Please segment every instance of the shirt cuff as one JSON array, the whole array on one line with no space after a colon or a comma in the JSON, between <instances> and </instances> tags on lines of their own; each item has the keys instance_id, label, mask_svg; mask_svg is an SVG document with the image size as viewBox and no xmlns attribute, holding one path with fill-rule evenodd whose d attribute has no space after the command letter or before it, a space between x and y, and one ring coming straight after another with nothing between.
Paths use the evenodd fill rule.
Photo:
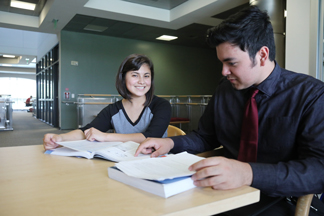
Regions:
<instances>
[{"instance_id":1,"label":"shirt cuff","mask_svg":"<svg viewBox=\"0 0 324 216\"><path fill-rule=\"evenodd\" d=\"M269 193L276 190L276 172L272 164L256 163L249 163L252 169L253 177L252 183L251 186L261 190L262 192Z\"/></svg>"},{"instance_id":2,"label":"shirt cuff","mask_svg":"<svg viewBox=\"0 0 324 216\"><path fill-rule=\"evenodd\" d=\"M181 139L183 137L179 136L176 136L172 137L167 137L171 139L172 139L174 143L174 147L170 150L170 152L176 154L174 153L179 153L183 151L183 147Z\"/></svg>"}]
</instances>

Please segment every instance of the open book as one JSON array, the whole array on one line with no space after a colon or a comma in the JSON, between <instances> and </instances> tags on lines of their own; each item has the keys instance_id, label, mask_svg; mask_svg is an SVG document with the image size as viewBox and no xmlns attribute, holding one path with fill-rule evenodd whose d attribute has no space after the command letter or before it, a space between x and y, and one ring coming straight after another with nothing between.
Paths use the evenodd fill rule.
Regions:
<instances>
[{"instance_id":1,"label":"open book","mask_svg":"<svg viewBox=\"0 0 324 216\"><path fill-rule=\"evenodd\" d=\"M117 163L112 167L107 168L109 177L113 179L156 195L166 198L182 192L186 191L195 187L191 178L191 175L196 173L187 169L192 164L205 158L183 152L175 155L169 155L165 157L153 158L147 158L134 161L125 161Z\"/></svg>"},{"instance_id":2,"label":"open book","mask_svg":"<svg viewBox=\"0 0 324 216\"><path fill-rule=\"evenodd\" d=\"M91 159L95 157L117 162L129 160L133 160L145 157L149 157L149 155L139 155L138 157L134 157L135 152L139 145L140 144L131 141L125 142L93 142L86 140L79 140L77 141L56 142L60 145L64 147L62 147L51 150L46 150L45 153L46 154L65 156L69 156L82 157L89 159Z\"/></svg>"}]
</instances>

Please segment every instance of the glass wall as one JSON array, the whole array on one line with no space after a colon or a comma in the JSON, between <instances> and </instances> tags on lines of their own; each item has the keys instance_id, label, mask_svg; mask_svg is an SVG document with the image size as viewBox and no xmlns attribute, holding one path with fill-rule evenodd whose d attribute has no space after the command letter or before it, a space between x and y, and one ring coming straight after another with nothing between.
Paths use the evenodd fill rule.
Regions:
<instances>
[{"instance_id":1,"label":"glass wall","mask_svg":"<svg viewBox=\"0 0 324 216\"><path fill-rule=\"evenodd\" d=\"M37 103L36 110L37 110L36 114L37 118L55 127L59 127L58 116L58 75L59 77L58 68L59 61L58 56L58 44L53 49L48 52L37 64L36 69L37 77L36 75L37 89Z\"/></svg>"},{"instance_id":2,"label":"glass wall","mask_svg":"<svg viewBox=\"0 0 324 216\"><path fill-rule=\"evenodd\" d=\"M33 98L32 100L36 98L36 81L31 79L20 78L16 77L1 77L0 80L0 94L7 95L11 95L11 101L15 101L14 102L11 107L15 110L26 110L30 108L31 107L26 107L25 104L26 99L32 96Z\"/></svg>"}]
</instances>

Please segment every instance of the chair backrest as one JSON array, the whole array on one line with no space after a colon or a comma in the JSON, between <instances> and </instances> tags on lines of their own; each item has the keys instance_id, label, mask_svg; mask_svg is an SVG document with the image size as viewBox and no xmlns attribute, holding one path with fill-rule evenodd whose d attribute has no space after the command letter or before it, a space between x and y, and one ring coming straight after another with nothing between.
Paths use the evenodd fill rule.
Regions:
<instances>
[{"instance_id":1,"label":"chair backrest","mask_svg":"<svg viewBox=\"0 0 324 216\"><path fill-rule=\"evenodd\" d=\"M295 212L295 216L308 216L309 214L311 204L313 197L314 194L308 194L310 195L305 195L298 198Z\"/></svg>"},{"instance_id":2,"label":"chair backrest","mask_svg":"<svg viewBox=\"0 0 324 216\"><path fill-rule=\"evenodd\" d=\"M183 135L186 135L186 133L182 130L179 128L172 125L169 125L168 127L167 134L168 132L168 137Z\"/></svg>"}]
</instances>

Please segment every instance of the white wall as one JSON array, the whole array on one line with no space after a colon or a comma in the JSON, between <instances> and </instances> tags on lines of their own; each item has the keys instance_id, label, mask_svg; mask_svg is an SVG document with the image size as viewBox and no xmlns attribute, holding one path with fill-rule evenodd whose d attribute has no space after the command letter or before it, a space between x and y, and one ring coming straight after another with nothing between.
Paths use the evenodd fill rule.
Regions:
<instances>
[{"instance_id":1,"label":"white wall","mask_svg":"<svg viewBox=\"0 0 324 216\"><path fill-rule=\"evenodd\" d=\"M38 34L40 33L27 31L12 29L4 28L0 28L0 47L1 53L17 55L31 55L36 56L37 54L38 43L37 45L38 38Z\"/></svg>"},{"instance_id":2,"label":"white wall","mask_svg":"<svg viewBox=\"0 0 324 216\"><path fill-rule=\"evenodd\" d=\"M11 77L24 78L34 80L36 80L36 78L35 74L31 75L32 74L21 74L17 73L19 74L15 73L0 73L0 78L3 77Z\"/></svg>"},{"instance_id":3,"label":"white wall","mask_svg":"<svg viewBox=\"0 0 324 216\"><path fill-rule=\"evenodd\" d=\"M287 6L286 29L286 54L285 58L286 66L285 64L286 69L301 73L310 74L309 72L310 36L310 13L311 13L309 0L287 0Z\"/></svg>"},{"instance_id":4,"label":"white wall","mask_svg":"<svg viewBox=\"0 0 324 216\"><path fill-rule=\"evenodd\" d=\"M37 60L41 58L58 43L58 36L55 34L42 33L30 31L21 30L5 28L0 28L0 47L1 53L7 54L20 55L26 55L37 56Z\"/></svg>"},{"instance_id":5,"label":"white wall","mask_svg":"<svg viewBox=\"0 0 324 216\"><path fill-rule=\"evenodd\" d=\"M285 64L286 69L301 73L308 74L316 78L316 55L318 51L317 37L319 29L318 28L318 0L287 0L287 7L286 30L286 66Z\"/></svg>"},{"instance_id":6,"label":"white wall","mask_svg":"<svg viewBox=\"0 0 324 216\"><path fill-rule=\"evenodd\" d=\"M47 53L58 43L59 39L58 40L58 35L54 34L40 33L38 33L38 42L37 57L37 61L40 59Z\"/></svg>"},{"instance_id":7,"label":"white wall","mask_svg":"<svg viewBox=\"0 0 324 216\"><path fill-rule=\"evenodd\" d=\"M42 33L30 31L21 30L5 28L0 28L0 49L1 53L5 54L22 55L37 56L37 61L40 59L50 50L58 43L58 36L55 34ZM0 77L15 77L26 78L36 80L36 68L12 67L0 67Z\"/></svg>"}]
</instances>

